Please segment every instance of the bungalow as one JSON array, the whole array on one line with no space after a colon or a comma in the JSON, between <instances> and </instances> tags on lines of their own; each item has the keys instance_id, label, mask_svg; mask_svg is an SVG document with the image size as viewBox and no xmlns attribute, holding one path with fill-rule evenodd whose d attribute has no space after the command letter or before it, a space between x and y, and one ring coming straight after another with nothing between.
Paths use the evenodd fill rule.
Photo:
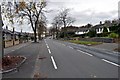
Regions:
<instances>
[{"instance_id":1,"label":"bungalow","mask_svg":"<svg viewBox=\"0 0 120 80\"><path fill-rule=\"evenodd\" d=\"M64 27L60 30L62 31L65 32L63 31L70 32L74 32L79 29L77 28L79 27L74 26L70 25L72 26L68 26L64 28Z\"/></svg>"},{"instance_id":2,"label":"bungalow","mask_svg":"<svg viewBox=\"0 0 120 80\"><path fill-rule=\"evenodd\" d=\"M104 23L103 25L101 21L100 24L94 26L90 29L94 29L95 30L97 34L99 34L103 33L104 25Z\"/></svg>"},{"instance_id":3,"label":"bungalow","mask_svg":"<svg viewBox=\"0 0 120 80\"><path fill-rule=\"evenodd\" d=\"M82 26L77 29L79 30L76 30L75 34L78 35L82 35L88 33L92 26L91 24L87 24L86 26Z\"/></svg>"}]
</instances>

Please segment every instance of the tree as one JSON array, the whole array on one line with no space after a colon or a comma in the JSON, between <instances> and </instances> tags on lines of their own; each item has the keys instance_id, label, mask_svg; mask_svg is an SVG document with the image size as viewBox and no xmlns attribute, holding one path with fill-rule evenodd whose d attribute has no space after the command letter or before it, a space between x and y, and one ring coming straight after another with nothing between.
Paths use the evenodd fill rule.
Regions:
<instances>
[{"instance_id":1,"label":"tree","mask_svg":"<svg viewBox=\"0 0 120 80\"><path fill-rule=\"evenodd\" d=\"M59 29L62 25L62 21L61 23L59 16L55 16L52 23L52 27L56 30L54 30L55 32L53 33L56 33L56 39L58 39L58 34L59 36L58 31L59 33Z\"/></svg>"},{"instance_id":2,"label":"tree","mask_svg":"<svg viewBox=\"0 0 120 80\"><path fill-rule=\"evenodd\" d=\"M46 33L46 22L44 21L39 21L38 25L39 24L37 29L38 31L38 35L40 41L42 39L41 36L45 31Z\"/></svg>"},{"instance_id":3,"label":"tree","mask_svg":"<svg viewBox=\"0 0 120 80\"><path fill-rule=\"evenodd\" d=\"M49 32L51 36L52 34L53 38L55 38L55 36L56 28L54 27L50 27Z\"/></svg>"},{"instance_id":4,"label":"tree","mask_svg":"<svg viewBox=\"0 0 120 80\"><path fill-rule=\"evenodd\" d=\"M57 24L62 25L63 25L64 29L64 37L67 37L65 36L66 34L66 28L64 27L70 26L74 21L75 23L75 19L71 17L70 17L69 13L70 9L62 9L59 13L54 19L53 22L54 20L53 24L54 22L54 25L59 25Z\"/></svg>"},{"instance_id":5,"label":"tree","mask_svg":"<svg viewBox=\"0 0 120 80\"><path fill-rule=\"evenodd\" d=\"M18 12L19 16L24 17L26 17L30 23L34 33L34 42L37 42L37 36L36 38L37 34L37 28L39 24L39 19L42 14L43 16L44 10L44 9L46 6L46 1L36 2L27 2L21 1L23 2L18 2L20 3L16 4L17 5L16 12L17 14Z\"/></svg>"}]
</instances>

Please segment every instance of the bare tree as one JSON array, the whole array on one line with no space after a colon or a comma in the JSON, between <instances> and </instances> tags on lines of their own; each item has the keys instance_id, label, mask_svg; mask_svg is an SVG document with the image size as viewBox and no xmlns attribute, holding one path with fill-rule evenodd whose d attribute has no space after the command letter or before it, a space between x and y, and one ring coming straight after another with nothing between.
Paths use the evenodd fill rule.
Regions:
<instances>
[{"instance_id":1,"label":"bare tree","mask_svg":"<svg viewBox=\"0 0 120 80\"><path fill-rule=\"evenodd\" d=\"M53 25L57 27L59 26L57 25L63 25L64 29L64 38L66 34L66 28L65 27L69 26L76 21L75 20L74 18L73 18L69 15L70 9L62 9L58 15L53 19Z\"/></svg>"},{"instance_id":2,"label":"bare tree","mask_svg":"<svg viewBox=\"0 0 120 80\"><path fill-rule=\"evenodd\" d=\"M39 23L37 24L39 24L37 29L38 31L38 36L40 41L42 39L41 35L42 37L42 33L43 35L45 31L46 33L46 22L44 21L39 21Z\"/></svg>"},{"instance_id":3,"label":"bare tree","mask_svg":"<svg viewBox=\"0 0 120 80\"><path fill-rule=\"evenodd\" d=\"M52 30L56 32L53 32L57 34L53 34L57 36L56 37L58 40L58 35L59 29L62 25L62 21L61 21L59 16L55 16L57 17L54 17L52 24L52 27L56 30Z\"/></svg>"},{"instance_id":4,"label":"bare tree","mask_svg":"<svg viewBox=\"0 0 120 80\"><path fill-rule=\"evenodd\" d=\"M42 15L44 11L44 9L46 6L46 1L38 2L27 2L21 1L23 2L20 2L16 5L19 7L16 8L16 12L19 13L19 16L24 17L25 16L29 21L32 27L34 34L34 42L37 42L37 36L36 38L37 34L37 28L39 24L38 25L39 21L40 15Z\"/></svg>"},{"instance_id":5,"label":"bare tree","mask_svg":"<svg viewBox=\"0 0 120 80\"><path fill-rule=\"evenodd\" d=\"M70 25L74 22L75 22L75 19L69 16L71 15L69 15L70 9L62 9L60 13L59 12L60 21L62 21L64 27L66 27Z\"/></svg>"}]
</instances>

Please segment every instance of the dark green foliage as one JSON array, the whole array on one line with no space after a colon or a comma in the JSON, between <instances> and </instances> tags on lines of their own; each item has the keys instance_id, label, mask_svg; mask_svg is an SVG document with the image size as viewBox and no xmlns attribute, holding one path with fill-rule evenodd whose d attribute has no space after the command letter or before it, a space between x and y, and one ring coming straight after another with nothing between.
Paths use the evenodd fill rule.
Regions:
<instances>
[{"instance_id":1,"label":"dark green foliage","mask_svg":"<svg viewBox=\"0 0 120 80\"><path fill-rule=\"evenodd\" d=\"M104 27L103 30L102 37L104 37L108 36L108 32L109 33L106 27Z\"/></svg>"},{"instance_id":2,"label":"dark green foliage","mask_svg":"<svg viewBox=\"0 0 120 80\"><path fill-rule=\"evenodd\" d=\"M111 33L107 36L110 38L118 38L118 34L116 33Z\"/></svg>"},{"instance_id":3,"label":"dark green foliage","mask_svg":"<svg viewBox=\"0 0 120 80\"><path fill-rule=\"evenodd\" d=\"M90 30L87 35L90 37L96 37L96 33L97 34L95 30Z\"/></svg>"},{"instance_id":4,"label":"dark green foliage","mask_svg":"<svg viewBox=\"0 0 120 80\"><path fill-rule=\"evenodd\" d=\"M108 31L106 27L103 28L103 33L107 33Z\"/></svg>"}]
</instances>

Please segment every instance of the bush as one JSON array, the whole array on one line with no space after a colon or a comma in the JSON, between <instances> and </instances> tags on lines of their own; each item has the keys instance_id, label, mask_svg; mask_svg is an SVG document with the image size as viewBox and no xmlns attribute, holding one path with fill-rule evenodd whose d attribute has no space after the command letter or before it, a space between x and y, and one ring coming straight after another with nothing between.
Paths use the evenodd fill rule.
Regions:
<instances>
[{"instance_id":1,"label":"bush","mask_svg":"<svg viewBox=\"0 0 120 80\"><path fill-rule=\"evenodd\" d=\"M96 31L94 30L90 30L87 35L90 37L96 37Z\"/></svg>"},{"instance_id":2,"label":"bush","mask_svg":"<svg viewBox=\"0 0 120 80\"><path fill-rule=\"evenodd\" d=\"M119 35L115 33L112 33L107 36L110 38L118 38Z\"/></svg>"}]
</instances>

